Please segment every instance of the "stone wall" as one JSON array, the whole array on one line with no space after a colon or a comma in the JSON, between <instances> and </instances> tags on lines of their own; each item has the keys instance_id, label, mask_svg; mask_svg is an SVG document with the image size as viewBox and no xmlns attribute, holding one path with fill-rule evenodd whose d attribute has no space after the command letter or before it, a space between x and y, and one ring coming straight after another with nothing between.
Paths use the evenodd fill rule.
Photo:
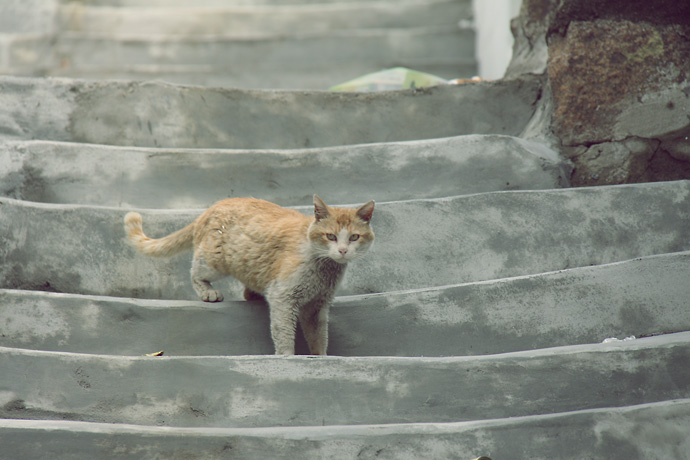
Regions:
<instances>
[{"instance_id":1,"label":"stone wall","mask_svg":"<svg viewBox=\"0 0 690 460\"><path fill-rule=\"evenodd\" d=\"M525 73L545 74L546 82L543 113L538 131L550 139L575 164L572 185L596 185L682 179L690 176L690 4L671 0L654 2L628 1L524 0L520 16L513 21L512 27L515 38L514 56L505 76L510 77Z\"/></svg>"}]
</instances>

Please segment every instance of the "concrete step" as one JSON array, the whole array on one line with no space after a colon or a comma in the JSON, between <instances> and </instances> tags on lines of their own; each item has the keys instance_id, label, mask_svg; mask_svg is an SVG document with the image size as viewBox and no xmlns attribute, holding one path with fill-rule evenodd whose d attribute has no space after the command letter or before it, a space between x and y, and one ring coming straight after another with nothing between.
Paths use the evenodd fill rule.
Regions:
<instances>
[{"instance_id":1,"label":"concrete step","mask_svg":"<svg viewBox=\"0 0 690 460\"><path fill-rule=\"evenodd\" d=\"M37 460L64 460L76 458L95 458L107 460L148 460L179 457L214 459L228 458L253 460L259 458L320 460L326 458L415 460L421 458L442 458L473 459L483 455L495 458L542 458L572 460L587 458L622 460L649 458L683 459L690 443L690 432L684 428L690 424L690 399L680 399L628 407L582 410L564 413L467 422L349 426L274 427L266 428L184 428L54 421L0 420L0 439L9 458L29 458Z\"/></svg>"},{"instance_id":2,"label":"concrete step","mask_svg":"<svg viewBox=\"0 0 690 460\"><path fill-rule=\"evenodd\" d=\"M439 87L429 89L374 93L255 91L176 86L159 82L87 82L79 80L0 77L0 106L5 108L0 115L0 135L7 140L46 140L130 146L173 148L276 149L291 149L439 138L470 134L519 135L530 120L541 92L540 80L536 77L526 77L514 80Z\"/></svg>"},{"instance_id":3,"label":"concrete step","mask_svg":"<svg viewBox=\"0 0 690 460\"><path fill-rule=\"evenodd\" d=\"M82 68L77 71L59 68L47 71L25 73L21 75L46 75L59 78L78 78L88 80L117 80L162 81L180 85L190 85L210 87L253 89L271 88L281 90L299 89L304 90L325 90L332 86L385 68L401 66L401 62L396 61L390 65L374 67L367 63L350 63L346 66L335 63L327 68L307 72L299 68L276 71L260 71L258 78L256 73L244 73L241 66L230 68L218 68L211 65L187 65L183 64L122 66L105 70L97 67ZM475 63L455 62L431 62L406 63L420 71L452 79L460 75L476 75Z\"/></svg>"},{"instance_id":4,"label":"concrete step","mask_svg":"<svg viewBox=\"0 0 690 460\"><path fill-rule=\"evenodd\" d=\"M378 203L373 222L378 242L366 257L356 262L345 275L340 295L393 291L495 279L626 260L644 256L690 250L690 180L593 188L487 193L449 198ZM127 209L33 203L2 198L0 225L9 230L4 251L0 255L0 287L114 296L196 300L188 275L190 254L168 259L154 259L138 254L125 243L122 222ZM146 232L153 237L163 236L186 225L199 215L201 210L142 210ZM224 281L220 283L227 299L240 298L241 287L234 281L228 290ZM305 213L313 212L312 205L298 208ZM329 203L328 195L319 191Z\"/></svg>"},{"instance_id":5,"label":"concrete step","mask_svg":"<svg viewBox=\"0 0 690 460\"><path fill-rule=\"evenodd\" d=\"M351 30L457 26L462 21L469 23L473 19L472 2L468 0L422 0L380 1L366 2L304 2L300 4L281 2L257 4L245 2L217 2L212 5L194 2L183 5L150 6L148 2L125 6L120 4L110 6L73 2L62 5L59 12L58 24L59 30L79 32L87 36L109 38L193 37L197 36L228 37L244 39L252 38L277 37L285 38L309 34Z\"/></svg>"},{"instance_id":6,"label":"concrete step","mask_svg":"<svg viewBox=\"0 0 690 460\"><path fill-rule=\"evenodd\" d=\"M88 6L101 7L138 8L142 9L157 8L163 9L176 8L217 8L262 6L273 8L273 7L289 5L296 7L303 7L311 5L318 6L337 5L343 3L364 6L369 3L373 3L372 0L149 0L145 3L138 0L88 0ZM74 0L58 0L61 5L69 5ZM400 0L396 3L408 3L413 2L416 0ZM393 0L376 0L379 3L390 2ZM430 4L432 0L426 0Z\"/></svg>"},{"instance_id":7,"label":"concrete step","mask_svg":"<svg viewBox=\"0 0 690 460\"><path fill-rule=\"evenodd\" d=\"M690 331L636 340L555 348L488 356L433 358L374 357L277 357L273 356L219 357L130 357L61 353L5 348L0 349L0 361L4 377L0 417L13 419L66 420L165 426L228 427L290 426L452 422L555 413L587 409L627 406L690 397L690 369L685 365L690 357Z\"/></svg>"},{"instance_id":8,"label":"concrete step","mask_svg":"<svg viewBox=\"0 0 690 460\"><path fill-rule=\"evenodd\" d=\"M104 73L147 70L153 80L160 71L170 73L174 69L202 68L205 73L228 73L250 76L255 81L251 88L265 88L263 75L267 74L273 80L284 71L289 75L319 74L321 70L337 66L342 75L336 80L321 81L317 87L309 87L297 81L288 81L275 88L302 89L324 89L360 75L353 72L363 68L368 73L387 68L401 66L427 71L429 66L447 65L447 71L439 77L449 79L470 77L477 73L474 57L474 31L451 26L408 29L392 29L356 31L335 31L324 34L302 35L289 39L282 37L239 39L220 37L149 38L125 39L95 38L77 33L64 33L57 41L54 48L56 59L60 64L47 74L77 78L95 71Z\"/></svg>"},{"instance_id":9,"label":"concrete step","mask_svg":"<svg viewBox=\"0 0 690 460\"><path fill-rule=\"evenodd\" d=\"M0 195L29 201L148 208L203 208L224 197L241 196L258 196L281 205L302 205L311 201L312 190L327 191L330 199L339 202L358 201L365 202L374 197L379 201L439 197L500 190L547 189L567 186L572 167L555 152L542 144L513 137L496 135L471 135L440 139L311 149L271 150L175 149L122 147L42 141L22 141L0 144ZM347 182L347 188L332 187L339 182Z\"/></svg>"},{"instance_id":10,"label":"concrete step","mask_svg":"<svg viewBox=\"0 0 690 460\"><path fill-rule=\"evenodd\" d=\"M690 330L687 308L690 291L686 281L690 275L690 251L642 258L618 263L486 282L373 295L337 297L331 311L329 327L329 355L345 356L434 356L481 355L589 343L599 343L608 338L638 337ZM138 356L163 350L166 356L233 355L272 354L274 350L269 331L268 311L265 304L257 302L229 301L219 304L184 301L130 299L15 290L0 290L0 346L63 352ZM297 353L308 354L306 344L298 331Z\"/></svg>"},{"instance_id":11,"label":"concrete step","mask_svg":"<svg viewBox=\"0 0 690 460\"><path fill-rule=\"evenodd\" d=\"M3 37L0 70L5 74L101 79L163 79L175 83L247 88L324 89L364 74L390 67L405 66L449 78L469 78L477 73L472 5L470 0L423 0L356 2L174 2L170 4L119 2L73 2L50 0L41 4L35 1L21 5L0 6L0 17L9 16L7 34ZM27 17L36 18L30 27L14 27L14 23L27 23Z\"/></svg>"}]
</instances>

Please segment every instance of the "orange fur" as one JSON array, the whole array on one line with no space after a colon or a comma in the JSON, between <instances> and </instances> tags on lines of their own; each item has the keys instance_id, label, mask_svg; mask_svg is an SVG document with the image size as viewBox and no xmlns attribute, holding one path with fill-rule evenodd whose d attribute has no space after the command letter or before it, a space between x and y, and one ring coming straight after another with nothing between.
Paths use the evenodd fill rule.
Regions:
<instances>
[{"instance_id":1,"label":"orange fur","mask_svg":"<svg viewBox=\"0 0 690 460\"><path fill-rule=\"evenodd\" d=\"M233 198L220 201L212 206L186 227L164 238L152 239L144 235L141 216L136 213L128 213L125 218L125 228L129 242L142 253L153 256L170 256L193 247L192 283L199 296L206 301L221 301L223 295L211 286L211 282L230 274L246 286L244 295L247 300L264 296L271 306L271 328L277 352L289 354L294 351L294 323L299 315L312 352L325 355L324 320L319 318L320 312L327 319L328 306L347 263L367 251L374 239L374 234L370 226L374 205L372 201L355 210L328 206L314 195L315 215L311 217L266 201L252 198ZM284 342L292 329L292 346ZM304 316L305 309L314 311Z\"/></svg>"}]
</instances>

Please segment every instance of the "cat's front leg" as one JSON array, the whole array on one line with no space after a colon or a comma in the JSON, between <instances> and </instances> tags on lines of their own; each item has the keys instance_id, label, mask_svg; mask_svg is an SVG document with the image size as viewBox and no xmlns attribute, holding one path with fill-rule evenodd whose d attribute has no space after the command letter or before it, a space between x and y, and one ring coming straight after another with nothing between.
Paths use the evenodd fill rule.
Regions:
<instances>
[{"instance_id":1,"label":"cat's front leg","mask_svg":"<svg viewBox=\"0 0 690 460\"><path fill-rule=\"evenodd\" d=\"M273 296L269 294L266 298L269 304L271 336L274 343L276 355L295 355L295 338L297 319L297 312L298 308L293 303L278 296Z\"/></svg>"},{"instance_id":2,"label":"cat's front leg","mask_svg":"<svg viewBox=\"0 0 690 460\"><path fill-rule=\"evenodd\" d=\"M330 299L317 299L304 306L300 311L299 320L306 340L312 355L326 355L328 343L328 323L330 303Z\"/></svg>"},{"instance_id":3,"label":"cat's front leg","mask_svg":"<svg viewBox=\"0 0 690 460\"><path fill-rule=\"evenodd\" d=\"M243 297L244 297L246 301L264 301L265 297L261 294L251 290L251 289L245 287L244 291L243 292Z\"/></svg>"}]
</instances>

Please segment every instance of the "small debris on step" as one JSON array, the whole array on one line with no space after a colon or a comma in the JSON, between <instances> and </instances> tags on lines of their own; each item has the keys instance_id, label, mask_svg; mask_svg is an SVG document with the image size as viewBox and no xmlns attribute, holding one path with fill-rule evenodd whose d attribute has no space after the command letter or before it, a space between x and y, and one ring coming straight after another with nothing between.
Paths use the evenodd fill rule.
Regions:
<instances>
[{"instance_id":1,"label":"small debris on step","mask_svg":"<svg viewBox=\"0 0 690 460\"><path fill-rule=\"evenodd\" d=\"M163 350L153 353L145 354L145 356L152 357L159 357L164 355L164 351Z\"/></svg>"}]
</instances>

